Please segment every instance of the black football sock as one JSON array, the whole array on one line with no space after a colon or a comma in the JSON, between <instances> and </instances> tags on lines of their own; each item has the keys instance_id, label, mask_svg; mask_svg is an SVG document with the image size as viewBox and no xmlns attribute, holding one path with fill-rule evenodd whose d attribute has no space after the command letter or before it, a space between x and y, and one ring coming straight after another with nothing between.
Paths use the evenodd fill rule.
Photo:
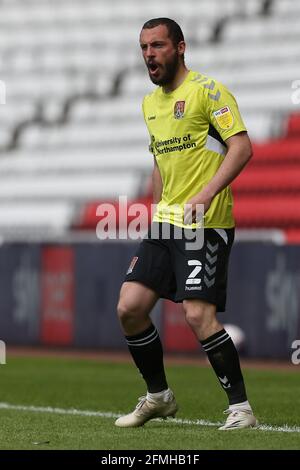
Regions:
<instances>
[{"instance_id":1,"label":"black football sock","mask_svg":"<svg viewBox=\"0 0 300 470\"><path fill-rule=\"evenodd\" d=\"M135 363L144 379L147 385L148 392L155 393L168 389L164 368L163 359L163 352L161 343L158 332L155 326L152 324L148 329L141 333L133 336L125 336L129 350Z\"/></svg>"},{"instance_id":2,"label":"black football sock","mask_svg":"<svg viewBox=\"0 0 300 470\"><path fill-rule=\"evenodd\" d=\"M238 354L233 342L226 330L222 328L222 330L202 341L200 341L217 376L221 385L225 391L227 393L230 405L247 401L246 391L240 365Z\"/></svg>"}]
</instances>

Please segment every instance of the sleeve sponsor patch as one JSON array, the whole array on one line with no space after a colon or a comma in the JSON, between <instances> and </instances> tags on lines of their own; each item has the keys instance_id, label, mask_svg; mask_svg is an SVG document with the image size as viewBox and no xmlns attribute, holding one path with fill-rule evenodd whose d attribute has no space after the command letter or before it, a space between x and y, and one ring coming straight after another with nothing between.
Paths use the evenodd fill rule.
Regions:
<instances>
[{"instance_id":1,"label":"sleeve sponsor patch","mask_svg":"<svg viewBox=\"0 0 300 470\"><path fill-rule=\"evenodd\" d=\"M214 112L213 113L213 114L216 119L217 123L222 130L227 130L231 128L232 128L234 122L234 118L229 106L226 106Z\"/></svg>"}]
</instances>

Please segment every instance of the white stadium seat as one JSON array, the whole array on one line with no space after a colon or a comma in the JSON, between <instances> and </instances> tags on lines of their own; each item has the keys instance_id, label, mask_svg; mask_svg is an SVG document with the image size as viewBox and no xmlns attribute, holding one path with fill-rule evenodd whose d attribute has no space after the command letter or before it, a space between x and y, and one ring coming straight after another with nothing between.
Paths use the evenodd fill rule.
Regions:
<instances>
[{"instance_id":1,"label":"white stadium seat","mask_svg":"<svg viewBox=\"0 0 300 470\"><path fill-rule=\"evenodd\" d=\"M81 173L90 168L97 172L124 172L124 170L141 171L149 172L153 167L153 158L146 144L139 146L135 146L133 151L131 148L121 150L117 148L113 149L108 149L104 152L98 149L91 149L88 151L78 149L54 151L49 149L46 151L37 150L33 151L18 150L11 152L7 156L0 158L0 172L3 177L14 174L17 178L21 175L29 175L33 173L39 174L44 173L48 174L53 173L59 174L64 173L65 177L70 173Z\"/></svg>"},{"instance_id":2,"label":"white stadium seat","mask_svg":"<svg viewBox=\"0 0 300 470\"><path fill-rule=\"evenodd\" d=\"M53 231L66 231L72 222L74 215L74 210L73 205L65 201L55 202L35 202L37 201L27 202L22 201L14 202L5 202L0 201L0 211L1 215L0 222L0 234L2 234L5 229L13 230L14 236L17 229L22 230L23 235L24 237L24 229L31 229L31 231L46 230L49 235Z\"/></svg>"},{"instance_id":3,"label":"white stadium seat","mask_svg":"<svg viewBox=\"0 0 300 470\"><path fill-rule=\"evenodd\" d=\"M285 18L278 17L262 18L254 18L246 21L236 20L229 22L224 31L224 37L225 41L238 41L241 43L249 42L250 40L254 40L254 42L260 41L262 44L265 39L273 39L279 41L279 40L294 37L300 35L299 24L299 16L289 16Z\"/></svg>"},{"instance_id":4,"label":"white stadium seat","mask_svg":"<svg viewBox=\"0 0 300 470\"><path fill-rule=\"evenodd\" d=\"M31 119L34 116L36 109L35 105L33 101L29 99L11 100L9 99L5 105L0 105L0 132L6 125L11 127L17 123Z\"/></svg>"},{"instance_id":5,"label":"white stadium seat","mask_svg":"<svg viewBox=\"0 0 300 470\"><path fill-rule=\"evenodd\" d=\"M287 39L283 42L278 42L274 48L274 41L263 41L263 45L257 40L259 44L254 47L253 40L243 44L242 48L239 42L230 42L230 44L223 42L217 45L207 45L187 49L187 54L188 63L197 69L208 68L206 69L215 68L220 70L225 69L233 71L237 68L250 66L254 71L258 67L268 64L278 65L278 63L286 63L291 66L300 60L300 49L297 42L293 38Z\"/></svg>"},{"instance_id":6,"label":"white stadium seat","mask_svg":"<svg viewBox=\"0 0 300 470\"><path fill-rule=\"evenodd\" d=\"M272 12L274 15L282 17L284 15L286 15L290 17L295 15L296 14L300 15L300 3L294 0L274 0L272 7Z\"/></svg>"},{"instance_id":7,"label":"white stadium seat","mask_svg":"<svg viewBox=\"0 0 300 470\"><path fill-rule=\"evenodd\" d=\"M144 141L148 141L148 134L141 119L134 127L131 123L122 122L122 124L106 125L99 125L96 123L86 125L73 123L72 125L64 126L60 126L43 127L35 124L28 127L23 133L21 137L21 143L24 148L54 148L52 149L84 147L87 148L99 148L99 151L106 150L107 148L119 146L121 149L124 146L133 146Z\"/></svg>"},{"instance_id":8,"label":"white stadium seat","mask_svg":"<svg viewBox=\"0 0 300 470\"><path fill-rule=\"evenodd\" d=\"M1 181L0 192L0 201L33 200L39 201L48 199L57 200L85 200L101 198L114 198L120 195L125 195L131 198L135 196L140 184L140 179L136 173L131 171L108 174L104 172L98 174L92 173L84 173L66 176L60 174L46 175L40 174L38 178L33 175L27 175L19 176L17 180L13 177L6 176L5 180Z\"/></svg>"}]
</instances>

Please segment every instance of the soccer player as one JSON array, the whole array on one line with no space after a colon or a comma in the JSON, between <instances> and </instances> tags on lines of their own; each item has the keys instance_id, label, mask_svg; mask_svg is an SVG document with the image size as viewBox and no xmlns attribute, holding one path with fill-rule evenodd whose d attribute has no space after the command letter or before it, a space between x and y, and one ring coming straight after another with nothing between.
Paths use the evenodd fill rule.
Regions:
<instances>
[{"instance_id":1,"label":"soccer player","mask_svg":"<svg viewBox=\"0 0 300 470\"><path fill-rule=\"evenodd\" d=\"M156 235L144 239L131 263L121 289L118 307L118 314L131 355L147 386L147 395L141 398L133 412L117 419L115 425L122 427L138 427L153 418L175 416L178 408L173 392L169 389L164 369L162 345L157 330L151 321L150 312L160 297L183 303L186 320L204 349L220 383L229 399L228 417L221 430L254 427L257 423L247 397L237 351L230 337L215 314L225 310L228 260L234 237L234 221L232 213L232 194L229 186L252 156L251 144L234 98L223 84L200 73L188 70L184 62L185 43L182 31L177 23L167 18L159 18L146 21L140 35L140 46L151 81L158 87L143 99L144 118L151 138L150 148L154 156L153 183L153 200L158 204L151 228L156 227ZM199 230L197 205L204 207L204 242L202 248L187 249L188 231L192 234ZM166 225L170 228L170 237L163 236Z\"/></svg>"}]
</instances>

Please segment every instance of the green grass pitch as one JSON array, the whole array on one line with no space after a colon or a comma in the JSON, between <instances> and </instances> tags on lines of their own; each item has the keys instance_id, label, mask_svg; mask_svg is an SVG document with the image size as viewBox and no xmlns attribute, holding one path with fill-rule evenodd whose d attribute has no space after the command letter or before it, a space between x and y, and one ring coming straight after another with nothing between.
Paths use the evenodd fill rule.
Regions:
<instances>
[{"instance_id":1,"label":"green grass pitch","mask_svg":"<svg viewBox=\"0 0 300 470\"><path fill-rule=\"evenodd\" d=\"M219 386L211 369L194 365L167 365L167 373L170 385L175 393L180 409L176 417L177 421L151 421L141 428L131 429L121 429L114 426L114 418L105 416L105 411L115 414L127 412L133 409L139 396L145 393L143 382L132 364L102 362L98 360L26 357L10 357L6 365L0 365L0 449L42 449L151 450L256 449L300 449L300 401L298 372L248 369L244 371L249 397L260 423L273 428L242 430L227 432L218 431L216 424L226 419L222 412L227 406L226 396ZM81 410L98 412L98 414L84 415ZM202 425L195 420L204 420L208 425ZM286 424L285 432L279 429ZM43 407L49 407L48 412Z\"/></svg>"}]
</instances>

